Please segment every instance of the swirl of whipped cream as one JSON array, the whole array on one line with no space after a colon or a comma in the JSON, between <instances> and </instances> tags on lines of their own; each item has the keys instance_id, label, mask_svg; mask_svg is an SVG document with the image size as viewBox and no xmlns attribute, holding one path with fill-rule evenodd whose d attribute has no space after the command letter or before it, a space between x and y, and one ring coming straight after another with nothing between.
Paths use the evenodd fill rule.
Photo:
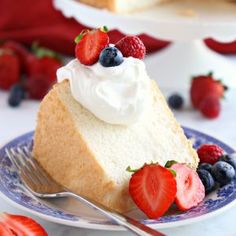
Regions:
<instances>
[{"instance_id":1,"label":"swirl of whipped cream","mask_svg":"<svg viewBox=\"0 0 236 236\"><path fill-rule=\"evenodd\" d=\"M108 123L124 125L129 125L137 122L147 108L150 107L151 102L150 97L150 80L147 74L143 61L132 57L124 58L123 64L113 67L104 67L98 62L91 66L82 65L76 58L63 67L58 70L57 73L58 82L68 79L70 83L70 86L73 97L77 101L91 112L98 118Z\"/></svg>"}]
</instances>

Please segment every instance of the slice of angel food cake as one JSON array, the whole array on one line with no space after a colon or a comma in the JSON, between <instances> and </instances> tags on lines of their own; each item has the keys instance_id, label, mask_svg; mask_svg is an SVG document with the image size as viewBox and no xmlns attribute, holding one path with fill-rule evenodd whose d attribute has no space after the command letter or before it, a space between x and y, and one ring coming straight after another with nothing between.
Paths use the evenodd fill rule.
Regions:
<instances>
[{"instance_id":1,"label":"slice of angel food cake","mask_svg":"<svg viewBox=\"0 0 236 236\"><path fill-rule=\"evenodd\" d=\"M179 169L194 182L200 192L199 196L192 191L190 198L194 194L199 197L187 201L199 203L205 195L201 185L195 175L199 160L196 152L192 147L191 142L186 138L182 129L174 117L156 83L148 77L143 59L146 52L145 46L137 36L126 36L116 43L111 45L106 27L93 30L83 30L76 40L75 53L77 57L57 71L58 82L42 101L39 110L34 140L33 155L54 180L72 191L120 212L125 212L134 208L136 201L132 195L130 182L132 174L126 170L144 168L150 165L155 168L161 168L161 173L164 169L164 175L153 182L157 191L157 195L164 191L159 191L158 188L173 186L172 199L176 196L177 177L174 176ZM185 163L188 170L189 175L178 166L173 166L174 171L164 167L168 160L173 160L179 163ZM154 177L159 171L147 172L147 179ZM161 202L154 204L154 208L160 206ZM168 177L172 182L168 183ZM143 185L138 185L141 189Z\"/></svg>"}]
</instances>

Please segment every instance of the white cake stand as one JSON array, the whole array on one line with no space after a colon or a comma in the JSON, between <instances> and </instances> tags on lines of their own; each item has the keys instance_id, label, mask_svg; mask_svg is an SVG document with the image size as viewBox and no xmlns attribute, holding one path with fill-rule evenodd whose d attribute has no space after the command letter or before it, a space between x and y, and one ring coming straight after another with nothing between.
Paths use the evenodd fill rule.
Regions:
<instances>
[{"instance_id":1,"label":"white cake stand","mask_svg":"<svg viewBox=\"0 0 236 236\"><path fill-rule=\"evenodd\" d=\"M216 77L222 79L227 85L236 87L236 68L232 61L227 58L208 49L201 40L207 37L213 37L222 41L231 41L236 39L236 2L217 0L200 0L196 1L182 0L166 3L141 12L129 14L115 14L105 10L100 10L80 3L74 0L54 0L54 4L57 9L61 10L66 17L72 17L82 23L91 27L99 27L106 24L110 29L115 28L127 34L136 34L145 33L158 38L170 40L176 42L160 52L146 58L147 68L151 77L157 80L161 88L182 89L189 87L190 79L192 75L207 73L212 70Z\"/></svg>"}]
</instances>

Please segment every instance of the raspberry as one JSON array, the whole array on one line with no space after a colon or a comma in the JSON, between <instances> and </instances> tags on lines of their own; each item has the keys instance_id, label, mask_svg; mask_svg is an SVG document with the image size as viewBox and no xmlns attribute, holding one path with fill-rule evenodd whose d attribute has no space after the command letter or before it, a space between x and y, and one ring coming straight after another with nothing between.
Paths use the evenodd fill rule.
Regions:
<instances>
[{"instance_id":1,"label":"raspberry","mask_svg":"<svg viewBox=\"0 0 236 236\"><path fill-rule=\"evenodd\" d=\"M146 53L146 49L141 39L136 36L127 36L121 39L121 40L117 42L115 46L121 51L124 57L132 57L140 59L142 59L144 58Z\"/></svg>"},{"instance_id":2,"label":"raspberry","mask_svg":"<svg viewBox=\"0 0 236 236\"><path fill-rule=\"evenodd\" d=\"M224 153L224 150L218 146L213 144L205 144L201 146L197 151L200 161L200 163L208 163L213 165L213 164L217 162Z\"/></svg>"},{"instance_id":3,"label":"raspberry","mask_svg":"<svg viewBox=\"0 0 236 236\"><path fill-rule=\"evenodd\" d=\"M201 101L199 108L202 114L206 117L210 119L213 119L218 117L220 113L221 107L220 100L218 96L213 95L209 95Z\"/></svg>"}]
</instances>

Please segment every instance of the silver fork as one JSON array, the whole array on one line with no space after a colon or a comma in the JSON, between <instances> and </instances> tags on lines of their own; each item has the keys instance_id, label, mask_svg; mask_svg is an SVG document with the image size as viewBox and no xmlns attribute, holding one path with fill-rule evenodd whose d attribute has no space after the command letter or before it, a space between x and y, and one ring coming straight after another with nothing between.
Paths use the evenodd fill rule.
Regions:
<instances>
[{"instance_id":1,"label":"silver fork","mask_svg":"<svg viewBox=\"0 0 236 236\"><path fill-rule=\"evenodd\" d=\"M95 209L99 212L107 217L111 220L124 227L132 232L137 235L150 236L150 235L157 236L163 236L165 235L125 215L110 209L98 203L76 194L72 192L60 185L55 182L44 170L32 156L32 154L28 147L24 146L24 147L13 148L5 150L7 155L16 168L16 170L20 177L22 182L29 191L34 195L40 198L48 198L69 197L73 197L83 203L90 207Z\"/></svg>"}]
</instances>

